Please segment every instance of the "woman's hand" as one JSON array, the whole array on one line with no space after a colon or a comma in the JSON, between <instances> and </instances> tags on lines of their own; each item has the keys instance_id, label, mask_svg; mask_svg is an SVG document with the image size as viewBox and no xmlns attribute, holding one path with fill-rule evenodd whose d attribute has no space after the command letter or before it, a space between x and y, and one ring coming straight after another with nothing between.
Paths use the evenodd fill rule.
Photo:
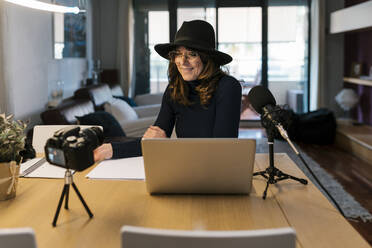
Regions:
<instances>
[{"instance_id":1,"label":"woman's hand","mask_svg":"<svg viewBox=\"0 0 372 248\"><path fill-rule=\"evenodd\" d=\"M150 126L145 133L143 137L144 138L167 138L165 131L160 128L161 127L155 126Z\"/></svg>"},{"instance_id":2,"label":"woman's hand","mask_svg":"<svg viewBox=\"0 0 372 248\"><path fill-rule=\"evenodd\" d=\"M113 154L113 149L111 144L107 143L106 143L96 148L93 152L94 156L94 160L95 162L100 161L107 159L108 159L112 158Z\"/></svg>"}]
</instances>

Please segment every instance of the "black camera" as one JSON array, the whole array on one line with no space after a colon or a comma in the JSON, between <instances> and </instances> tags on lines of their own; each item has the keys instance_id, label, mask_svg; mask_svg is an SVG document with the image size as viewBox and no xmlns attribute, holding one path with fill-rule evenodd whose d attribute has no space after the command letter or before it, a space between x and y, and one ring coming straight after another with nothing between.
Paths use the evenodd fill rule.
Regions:
<instances>
[{"instance_id":1,"label":"black camera","mask_svg":"<svg viewBox=\"0 0 372 248\"><path fill-rule=\"evenodd\" d=\"M70 169L81 171L94 164L93 150L102 144L104 139L103 132L100 127L93 127L82 129L76 125L71 127L64 128L55 132L53 137L48 139L45 146L46 160L51 164Z\"/></svg>"}]
</instances>

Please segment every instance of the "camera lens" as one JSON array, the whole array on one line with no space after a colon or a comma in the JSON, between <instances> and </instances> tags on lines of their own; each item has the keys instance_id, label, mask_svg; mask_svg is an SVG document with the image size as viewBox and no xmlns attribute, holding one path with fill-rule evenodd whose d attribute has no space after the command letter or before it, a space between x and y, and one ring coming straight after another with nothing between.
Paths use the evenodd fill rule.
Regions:
<instances>
[{"instance_id":1,"label":"camera lens","mask_svg":"<svg viewBox=\"0 0 372 248\"><path fill-rule=\"evenodd\" d=\"M103 142L104 138L103 131L98 127L90 127L92 128L88 128L81 130L81 136L85 137L85 140L94 147L96 147L100 146Z\"/></svg>"}]
</instances>

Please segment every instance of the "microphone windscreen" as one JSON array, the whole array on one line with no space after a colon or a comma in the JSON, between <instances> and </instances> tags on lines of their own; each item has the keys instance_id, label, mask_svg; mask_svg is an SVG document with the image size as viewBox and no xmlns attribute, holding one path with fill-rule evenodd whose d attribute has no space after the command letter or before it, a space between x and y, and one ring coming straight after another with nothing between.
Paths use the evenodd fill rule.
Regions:
<instances>
[{"instance_id":1,"label":"microphone windscreen","mask_svg":"<svg viewBox=\"0 0 372 248\"><path fill-rule=\"evenodd\" d=\"M254 109L257 113L262 114L263 110L263 108L267 105L276 105L276 102L274 97L270 91L266 88L262 86L255 86L249 91L248 96L248 100Z\"/></svg>"}]
</instances>

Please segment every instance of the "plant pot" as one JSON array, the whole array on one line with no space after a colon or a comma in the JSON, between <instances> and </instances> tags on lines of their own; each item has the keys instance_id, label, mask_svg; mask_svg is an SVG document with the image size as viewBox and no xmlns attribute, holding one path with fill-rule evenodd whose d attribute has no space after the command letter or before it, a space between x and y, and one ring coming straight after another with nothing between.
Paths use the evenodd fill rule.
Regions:
<instances>
[{"instance_id":1,"label":"plant pot","mask_svg":"<svg viewBox=\"0 0 372 248\"><path fill-rule=\"evenodd\" d=\"M16 190L18 181L19 173L20 166L14 161L9 162L5 163L0 163L0 200L7 200L15 197L16 195Z\"/></svg>"}]
</instances>

